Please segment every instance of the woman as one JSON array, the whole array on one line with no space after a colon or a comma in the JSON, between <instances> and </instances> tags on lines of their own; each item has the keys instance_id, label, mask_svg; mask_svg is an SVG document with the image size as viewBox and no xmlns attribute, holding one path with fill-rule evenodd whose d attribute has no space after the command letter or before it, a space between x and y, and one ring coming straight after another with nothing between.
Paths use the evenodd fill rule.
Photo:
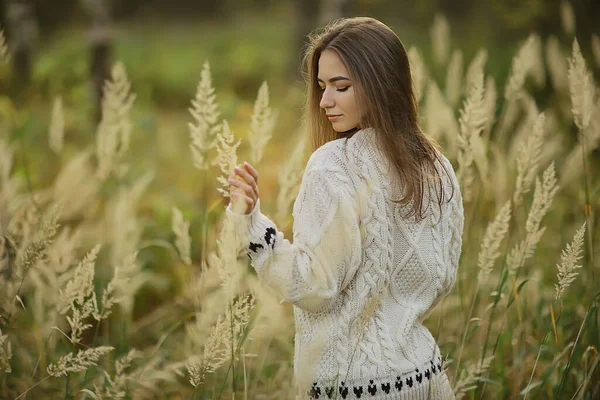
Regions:
<instances>
[{"instance_id":1,"label":"woman","mask_svg":"<svg viewBox=\"0 0 600 400\"><path fill-rule=\"evenodd\" d=\"M272 221L260 212L257 171L249 164L236 168L235 179L230 179L232 200L226 212L233 219L257 274L294 306L296 327L295 346L295 374L299 382L308 375L312 386L304 388L312 398L429 399L454 398L442 364L442 356L433 336L422 323L427 313L453 286L460 254L463 223L462 199L452 166L420 129L408 58L404 47L395 33L383 23L371 18L351 18L335 21L313 37L305 56L308 85L307 114L314 151L307 165L294 207L293 244L286 240Z\"/></svg>"}]
</instances>

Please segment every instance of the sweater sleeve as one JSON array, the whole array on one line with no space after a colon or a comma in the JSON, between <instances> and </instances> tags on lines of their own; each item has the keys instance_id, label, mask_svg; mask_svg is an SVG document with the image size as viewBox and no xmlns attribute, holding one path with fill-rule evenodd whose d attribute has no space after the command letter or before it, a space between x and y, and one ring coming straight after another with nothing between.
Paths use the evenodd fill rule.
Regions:
<instances>
[{"instance_id":1,"label":"sweater sleeve","mask_svg":"<svg viewBox=\"0 0 600 400\"><path fill-rule=\"evenodd\" d=\"M226 211L228 216L233 219L240 246L245 249L259 277L288 301L304 309L316 312L330 307L334 300L349 282L359 266L362 253L358 214L352 198L344 186L332 171L320 170L311 170L304 177L294 207L293 243L286 239L270 219L260 212L260 200L249 215L235 213L229 204Z\"/></svg>"}]
</instances>

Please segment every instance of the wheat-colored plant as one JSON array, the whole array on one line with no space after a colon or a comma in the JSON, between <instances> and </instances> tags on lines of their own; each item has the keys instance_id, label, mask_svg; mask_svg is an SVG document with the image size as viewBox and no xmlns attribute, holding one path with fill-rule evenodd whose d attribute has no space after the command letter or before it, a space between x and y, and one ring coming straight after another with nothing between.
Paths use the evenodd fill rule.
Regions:
<instances>
[{"instance_id":1,"label":"wheat-colored plant","mask_svg":"<svg viewBox=\"0 0 600 400\"><path fill-rule=\"evenodd\" d=\"M489 369L494 356L490 356L476 363L468 366L466 373L464 373L460 380L455 384L454 389L454 393L456 400L460 400L470 391L476 388L476 384L481 380L483 376Z\"/></svg>"},{"instance_id":2,"label":"wheat-colored plant","mask_svg":"<svg viewBox=\"0 0 600 400\"><path fill-rule=\"evenodd\" d=\"M137 252L130 255L123 260L122 264L115 266L113 277L103 292L101 306L101 310L94 312L94 318L99 321L106 318L111 314L113 305L126 301L132 296L131 293L136 291L146 280L139 281L139 276L140 268L137 264ZM133 280L138 276L138 283Z\"/></svg>"},{"instance_id":3,"label":"wheat-colored plant","mask_svg":"<svg viewBox=\"0 0 600 400\"><path fill-rule=\"evenodd\" d=\"M447 70L446 81L446 97L450 106L454 108L458 103L461 97L463 76L463 54L461 50L457 49L453 53Z\"/></svg>"},{"instance_id":4,"label":"wheat-colored plant","mask_svg":"<svg viewBox=\"0 0 600 400\"><path fill-rule=\"evenodd\" d=\"M96 137L97 141L96 152L98 163L97 175L101 179L106 179L113 171L122 176L127 168L122 159L125 153L129 148L130 137L132 129L130 113L135 100L135 94L130 93L131 86L123 63L118 62L112 67L111 79L106 81L103 89L102 108L102 117L98 127Z\"/></svg>"},{"instance_id":5,"label":"wheat-colored plant","mask_svg":"<svg viewBox=\"0 0 600 400\"><path fill-rule=\"evenodd\" d=\"M12 348L11 343L8 339L8 335L3 335L0 328L0 369L6 373L11 373L12 371L10 361L12 357Z\"/></svg>"},{"instance_id":6,"label":"wheat-colored plant","mask_svg":"<svg viewBox=\"0 0 600 400\"><path fill-rule=\"evenodd\" d=\"M444 139L446 145L445 152L451 157L456 157L458 149L458 140L457 140L459 129L458 124L454 115L454 111L446 101L436 82L431 80L428 86L427 93L425 97L424 117L425 123L425 130L428 135L438 140Z\"/></svg>"},{"instance_id":7,"label":"wheat-colored plant","mask_svg":"<svg viewBox=\"0 0 600 400\"><path fill-rule=\"evenodd\" d=\"M53 200L64 205L64 210L61 216L64 220L69 220L76 217L87 216L94 212L98 203L97 195L99 193L101 181L97 178L91 161L92 155L92 151L81 151L72 158L67 163L59 172L51 189Z\"/></svg>"},{"instance_id":8,"label":"wheat-colored plant","mask_svg":"<svg viewBox=\"0 0 600 400\"><path fill-rule=\"evenodd\" d=\"M230 186L227 180L228 178L233 176L233 171L237 163L237 150L241 142L241 138L235 143L235 138L226 120L224 120L222 124L222 128L218 135L218 145L217 149L218 155L218 164L223 175L217 177L217 181L221 184L221 188L216 188L223 197L228 198L229 196L229 188Z\"/></svg>"},{"instance_id":9,"label":"wheat-colored plant","mask_svg":"<svg viewBox=\"0 0 600 400\"><path fill-rule=\"evenodd\" d=\"M436 13L433 23L430 29L431 42L434 59L438 66L444 66L448 58L450 47L450 27L448 21L442 14Z\"/></svg>"},{"instance_id":10,"label":"wheat-colored plant","mask_svg":"<svg viewBox=\"0 0 600 400\"><path fill-rule=\"evenodd\" d=\"M209 62L206 61L201 72L201 79L197 86L195 98L192 102L192 106L189 110L194 119L194 123L188 123L191 141L190 146L193 161L195 167L201 170L205 170L209 169L208 152L217 145L217 134L221 128L218 122L219 116L218 105L216 101L215 89L213 88Z\"/></svg>"},{"instance_id":11,"label":"wheat-colored plant","mask_svg":"<svg viewBox=\"0 0 600 400\"><path fill-rule=\"evenodd\" d=\"M576 23L575 14L572 6L570 2L565 0L562 0L560 4L560 9L561 25L564 32L570 36L574 35L575 31Z\"/></svg>"},{"instance_id":12,"label":"wheat-colored plant","mask_svg":"<svg viewBox=\"0 0 600 400\"><path fill-rule=\"evenodd\" d=\"M64 138L65 126L62 97L57 96L54 101L51 117L50 125L49 130L49 148L57 154L61 154L64 144Z\"/></svg>"},{"instance_id":13,"label":"wheat-colored plant","mask_svg":"<svg viewBox=\"0 0 600 400\"><path fill-rule=\"evenodd\" d=\"M126 370L130 367L133 360L140 358L141 356L140 352L135 349L130 349L128 353L115 361L115 371L112 377L107 373L104 374L105 382L105 386L94 385L94 390L93 395L99 398L121 399L126 397L127 393L128 385L131 381L135 381L130 373L126 373Z\"/></svg>"},{"instance_id":14,"label":"wheat-colored plant","mask_svg":"<svg viewBox=\"0 0 600 400\"><path fill-rule=\"evenodd\" d=\"M531 185L537 173L543 146L545 133L544 127L545 123L545 116L542 112L536 120L532 134L527 136L525 143L522 143L518 150L516 159L517 167L517 172L516 185L513 196L514 206L520 206L524 194L528 193Z\"/></svg>"},{"instance_id":15,"label":"wheat-colored plant","mask_svg":"<svg viewBox=\"0 0 600 400\"><path fill-rule=\"evenodd\" d=\"M533 83L539 88L544 88L546 83L546 73L543 52L543 43L541 37L537 34L533 34L532 53L531 67L529 72L529 76L533 79Z\"/></svg>"},{"instance_id":16,"label":"wheat-colored plant","mask_svg":"<svg viewBox=\"0 0 600 400\"><path fill-rule=\"evenodd\" d=\"M555 298L558 302L565 291L575 279L578 274L577 269L582 268L577 263L581 256L580 254L584 243L584 235L586 227L586 223L584 222L580 229L575 234L571 243L567 244L566 248L561 251L561 260L560 264L557 264L557 279L558 283L555 285L556 291Z\"/></svg>"},{"instance_id":17,"label":"wheat-colored plant","mask_svg":"<svg viewBox=\"0 0 600 400\"><path fill-rule=\"evenodd\" d=\"M100 232L104 243L111 244L110 259L110 263L114 265L123 261L125 258L134 253L140 248L140 242L144 227L136 213L138 204L144 193L154 178L154 172L149 172L141 176L130 186L122 186L118 188L116 195L110 198L105 208L104 224L103 225L104 230ZM140 278L145 274L140 274Z\"/></svg>"},{"instance_id":18,"label":"wheat-colored plant","mask_svg":"<svg viewBox=\"0 0 600 400\"><path fill-rule=\"evenodd\" d=\"M97 347L78 351L74 357L73 352L63 356L55 363L51 363L47 368L48 374L53 377L59 377L66 376L72 373L76 373L86 371L89 367L97 365L99 359L115 349L110 346L99 346Z\"/></svg>"},{"instance_id":19,"label":"wheat-colored plant","mask_svg":"<svg viewBox=\"0 0 600 400\"><path fill-rule=\"evenodd\" d=\"M289 209L291 204L297 196L304 170L304 157L307 145L307 135L301 133L289 157L283 163L279 168L278 173L278 179L279 189L276 202L277 206L276 219L280 224L284 224L289 215Z\"/></svg>"},{"instance_id":20,"label":"wheat-colored plant","mask_svg":"<svg viewBox=\"0 0 600 400\"><path fill-rule=\"evenodd\" d=\"M600 66L600 38L597 34L593 34L591 39L591 43L592 53L594 56L597 65Z\"/></svg>"},{"instance_id":21,"label":"wheat-colored plant","mask_svg":"<svg viewBox=\"0 0 600 400\"><path fill-rule=\"evenodd\" d=\"M507 201L500 210L492 222L488 226L486 230L482 241L481 248L478 255L477 265L479 269L478 283L483 283L487 280L493 268L495 261L501 254L499 250L501 244L508 231L509 223L511 216L511 205L510 201Z\"/></svg>"},{"instance_id":22,"label":"wheat-colored plant","mask_svg":"<svg viewBox=\"0 0 600 400\"><path fill-rule=\"evenodd\" d=\"M496 120L495 116L496 112L496 108L497 98L498 97L495 80L493 77L487 77L485 86L484 103L484 108L485 112L486 120L484 124L484 131L483 136L488 139L491 132L492 127Z\"/></svg>"},{"instance_id":23,"label":"wheat-colored plant","mask_svg":"<svg viewBox=\"0 0 600 400\"><path fill-rule=\"evenodd\" d=\"M592 74L588 71L577 40L575 38L573 45L572 55L568 62L569 62L568 78L571 97L573 118L578 128L582 131L586 129L589 125L594 111L595 103L595 96L596 86L594 82Z\"/></svg>"},{"instance_id":24,"label":"wheat-colored plant","mask_svg":"<svg viewBox=\"0 0 600 400\"><path fill-rule=\"evenodd\" d=\"M9 58L9 51L7 43L4 35L4 31L0 28L0 62L7 62Z\"/></svg>"},{"instance_id":25,"label":"wheat-colored plant","mask_svg":"<svg viewBox=\"0 0 600 400\"><path fill-rule=\"evenodd\" d=\"M550 36L547 41L545 50L546 54L546 61L548 66L548 70L554 90L559 93L567 93L569 85L568 80L568 67L566 58L561 50L559 40L554 36Z\"/></svg>"},{"instance_id":26,"label":"wheat-colored plant","mask_svg":"<svg viewBox=\"0 0 600 400\"><path fill-rule=\"evenodd\" d=\"M171 224L172 230L175 235L175 245L179 253L181 260L188 265L192 263L190 254L191 244L191 239L189 233L189 222L184 220L181 212L178 208L174 207L172 209L172 222Z\"/></svg>"},{"instance_id":27,"label":"wheat-colored plant","mask_svg":"<svg viewBox=\"0 0 600 400\"><path fill-rule=\"evenodd\" d=\"M408 56L415 95L416 95L417 102L420 102L423 97L428 78L428 73L427 68L419 51L416 47L412 46L408 52Z\"/></svg>"},{"instance_id":28,"label":"wheat-colored plant","mask_svg":"<svg viewBox=\"0 0 600 400\"><path fill-rule=\"evenodd\" d=\"M82 332L93 325L84 322L88 317L99 313L94 287L94 266L101 246L97 245L83 258L76 268L74 276L66 285L65 288L60 290L60 294L62 303L58 311L63 315L70 311L73 316L67 316L67 320L71 328L70 339L72 343L80 343Z\"/></svg>"},{"instance_id":29,"label":"wheat-colored plant","mask_svg":"<svg viewBox=\"0 0 600 400\"><path fill-rule=\"evenodd\" d=\"M483 75L480 74L461 110L459 119L460 127L460 133L458 137L459 148L458 157L459 166L457 175L461 188L464 202L469 202L472 197L472 187L474 179L474 175L472 165L475 160L484 181L487 175L487 161L485 147L480 135L483 129L483 125L485 122L485 113L483 99Z\"/></svg>"},{"instance_id":30,"label":"wheat-colored plant","mask_svg":"<svg viewBox=\"0 0 600 400\"><path fill-rule=\"evenodd\" d=\"M240 336L249 323L252 309L254 308L254 297L247 294L232 302L231 307L228 306L224 315L219 316L215 324L209 337L203 342L203 354L201 358L196 355L191 356L186 363L186 366L190 377L189 381L192 386L196 387L204 381L206 374L213 373L228 361L235 362L236 360L232 358L231 347L237 345ZM190 334L197 337L197 331L192 329ZM231 324L233 320L233 327Z\"/></svg>"},{"instance_id":31,"label":"wheat-colored plant","mask_svg":"<svg viewBox=\"0 0 600 400\"><path fill-rule=\"evenodd\" d=\"M14 306L15 300L19 300L20 291L22 288L22 284L32 268L40 261L45 259L49 248L58 230L59 226L58 221L63 207L59 204L51 204L48 209L42 216L40 221L38 221L39 216L34 205L29 202L22 209L25 213L34 218L33 222L25 220L21 220L22 224L15 223L19 214L15 214L9 224L7 231L9 237L12 237L21 242L17 246L14 263L14 267L10 270L10 278L4 282L1 300L4 306L9 310L14 310Z\"/></svg>"},{"instance_id":32,"label":"wheat-colored plant","mask_svg":"<svg viewBox=\"0 0 600 400\"><path fill-rule=\"evenodd\" d=\"M251 150L250 157L253 164L257 164L262 160L265 148L272 137L272 134L276 124L278 113L270 108L269 101L269 91L267 83L263 82L258 92L257 98L254 104L254 109L251 118L250 129L248 133L248 142Z\"/></svg>"},{"instance_id":33,"label":"wheat-colored plant","mask_svg":"<svg viewBox=\"0 0 600 400\"><path fill-rule=\"evenodd\" d=\"M535 56L535 35L531 34L521 46L512 61L511 71L505 89L504 95L507 100L512 101L518 100L518 98L522 95L524 83L527 76L531 71L534 64Z\"/></svg>"},{"instance_id":34,"label":"wheat-colored plant","mask_svg":"<svg viewBox=\"0 0 600 400\"><path fill-rule=\"evenodd\" d=\"M465 94L468 94L472 88L478 78L479 73L484 74L484 70L488 59L488 53L486 48L480 48L469 65L467 69L465 80Z\"/></svg>"},{"instance_id":35,"label":"wheat-colored plant","mask_svg":"<svg viewBox=\"0 0 600 400\"><path fill-rule=\"evenodd\" d=\"M534 193L532 205L530 209L526 223L526 237L511 249L507 257L507 265L511 274L515 274L533 254L540 239L546 228L540 226L541 221L548 211L553 200L558 190L557 180L555 175L554 162L544 171L542 180L536 179L536 183Z\"/></svg>"}]
</instances>

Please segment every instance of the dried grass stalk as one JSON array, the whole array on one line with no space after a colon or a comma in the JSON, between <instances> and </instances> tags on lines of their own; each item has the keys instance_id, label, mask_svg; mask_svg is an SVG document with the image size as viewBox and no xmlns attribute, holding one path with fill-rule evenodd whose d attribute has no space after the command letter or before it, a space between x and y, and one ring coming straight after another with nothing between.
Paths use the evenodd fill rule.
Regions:
<instances>
[{"instance_id":1,"label":"dried grass stalk","mask_svg":"<svg viewBox=\"0 0 600 400\"><path fill-rule=\"evenodd\" d=\"M446 18L441 13L436 13L433 24L430 30L434 59L438 66L443 66L447 61L450 48L450 27Z\"/></svg>"},{"instance_id":2,"label":"dried grass stalk","mask_svg":"<svg viewBox=\"0 0 600 400\"><path fill-rule=\"evenodd\" d=\"M512 101L518 100L522 96L524 83L526 78L533 66L535 58L535 35L531 34L519 49L512 62L511 72L509 76L504 95L507 100Z\"/></svg>"},{"instance_id":3,"label":"dried grass stalk","mask_svg":"<svg viewBox=\"0 0 600 400\"><path fill-rule=\"evenodd\" d=\"M575 32L576 23L575 14L572 6L569 1L563 0L560 4L560 11L561 25L564 32L570 36L572 36Z\"/></svg>"},{"instance_id":4,"label":"dried grass stalk","mask_svg":"<svg viewBox=\"0 0 600 400\"><path fill-rule=\"evenodd\" d=\"M544 128L545 122L545 116L542 112L537 118L533 129L533 134L527 136L526 141L520 147L517 153L517 171L516 186L514 191L513 200L516 206L521 204L524 194L528 193L531 185L538 171L540 159L544 142L544 138L545 132Z\"/></svg>"},{"instance_id":5,"label":"dried grass stalk","mask_svg":"<svg viewBox=\"0 0 600 400\"><path fill-rule=\"evenodd\" d=\"M573 241L569 244L567 244L566 249L563 249L561 255L561 263L556 265L558 270L557 275L558 282L555 286L556 290L555 298L557 302L560 299L564 292L575 279L578 274L577 269L582 268L577 263L581 256L581 251L583 246L586 223L584 223L574 236Z\"/></svg>"},{"instance_id":6,"label":"dried grass stalk","mask_svg":"<svg viewBox=\"0 0 600 400\"><path fill-rule=\"evenodd\" d=\"M594 111L595 101L595 85L592 74L588 71L577 40L573 41L572 57L569 60L569 66L568 75L571 97L573 118L577 127L582 131L586 129L589 125Z\"/></svg>"},{"instance_id":7,"label":"dried grass stalk","mask_svg":"<svg viewBox=\"0 0 600 400\"><path fill-rule=\"evenodd\" d=\"M288 216L290 206L298 194L299 188L304 170L304 156L307 145L307 135L300 135L297 143L292 151L291 155L286 159L278 171L278 176L279 190L277 198L277 205L276 220L283 224Z\"/></svg>"},{"instance_id":8,"label":"dried grass stalk","mask_svg":"<svg viewBox=\"0 0 600 400\"><path fill-rule=\"evenodd\" d=\"M97 347L79 351L75 357L72 352L62 357L55 363L51 363L47 368L48 374L53 377L60 377L69 375L71 373L76 373L86 371L89 367L97 365L99 359L111 351L115 348L108 346L100 346Z\"/></svg>"},{"instance_id":9,"label":"dried grass stalk","mask_svg":"<svg viewBox=\"0 0 600 400\"><path fill-rule=\"evenodd\" d=\"M427 68L419 51L416 47L411 47L408 52L408 56L410 67L413 84L417 102L420 102L423 97L428 78L428 73Z\"/></svg>"},{"instance_id":10,"label":"dried grass stalk","mask_svg":"<svg viewBox=\"0 0 600 400\"><path fill-rule=\"evenodd\" d=\"M600 38L597 34L593 34L591 40L591 44L592 52L593 54L597 65L600 66Z\"/></svg>"},{"instance_id":11,"label":"dried grass stalk","mask_svg":"<svg viewBox=\"0 0 600 400\"><path fill-rule=\"evenodd\" d=\"M569 85L568 80L568 67L566 58L561 50L559 41L556 37L550 36L546 44L546 59L551 80L554 90L560 94L567 93Z\"/></svg>"},{"instance_id":12,"label":"dried grass stalk","mask_svg":"<svg viewBox=\"0 0 600 400\"><path fill-rule=\"evenodd\" d=\"M201 78L197 88L195 98L192 102L192 106L189 110L194 119L194 123L189 123L190 135L191 140L190 147L192 153L192 157L195 167L201 170L207 170L209 166L208 159L208 152L217 145L217 134L221 128L217 122L220 114L216 100L215 90L212 86L212 80L210 70L210 66L207 60L204 64L201 73Z\"/></svg>"},{"instance_id":13,"label":"dried grass stalk","mask_svg":"<svg viewBox=\"0 0 600 400\"><path fill-rule=\"evenodd\" d=\"M8 45L5 38L4 32L1 28L0 31L0 62L4 63L8 61L10 56L9 52Z\"/></svg>"},{"instance_id":14,"label":"dried grass stalk","mask_svg":"<svg viewBox=\"0 0 600 400\"><path fill-rule=\"evenodd\" d=\"M542 219L548 211L554 197L558 190L557 180L555 175L554 162L544 171L542 180L536 179L536 183L532 205L526 223L526 235L524 239L511 249L507 257L507 265L511 274L515 274L533 254L539 241L545 230L545 227L540 228L540 224Z\"/></svg>"},{"instance_id":15,"label":"dried grass stalk","mask_svg":"<svg viewBox=\"0 0 600 400\"><path fill-rule=\"evenodd\" d=\"M478 283L483 283L487 280L493 268L493 266L496 260L500 255L499 249L502 242L508 231L509 223L511 215L511 205L510 201L507 201L500 210L492 222L487 227L478 256L478 260L477 264L479 269Z\"/></svg>"},{"instance_id":16,"label":"dried grass stalk","mask_svg":"<svg viewBox=\"0 0 600 400\"><path fill-rule=\"evenodd\" d=\"M446 96L451 107L455 107L458 103L461 97L462 90L463 70L463 54L461 50L456 49L453 53L447 72L446 81Z\"/></svg>"},{"instance_id":17,"label":"dried grass stalk","mask_svg":"<svg viewBox=\"0 0 600 400\"><path fill-rule=\"evenodd\" d=\"M63 108L62 98L58 95L54 100L49 130L49 145L52 151L53 151L57 154L61 153L64 145L64 136L65 126Z\"/></svg>"},{"instance_id":18,"label":"dried grass stalk","mask_svg":"<svg viewBox=\"0 0 600 400\"><path fill-rule=\"evenodd\" d=\"M463 106L460 112L459 125L460 123L460 133L458 137L459 148L458 159L458 179L461 185L461 191L465 202L470 201L472 196L472 187L474 179L474 175L472 165L474 161L476 162L484 181L487 174L487 162L485 146L480 136L485 122L485 112L483 100L483 75L479 73L479 76Z\"/></svg>"},{"instance_id":19,"label":"dried grass stalk","mask_svg":"<svg viewBox=\"0 0 600 400\"><path fill-rule=\"evenodd\" d=\"M128 151L132 126L130 119L130 114L136 96L130 93L131 85L128 79L125 68L121 62L117 62L112 69L111 79L107 80L103 89L102 108L102 117L97 132L97 146L96 150L98 161L98 167L97 174L100 179L106 179L112 171L121 176L126 170L126 164L121 164L123 155Z\"/></svg>"},{"instance_id":20,"label":"dried grass stalk","mask_svg":"<svg viewBox=\"0 0 600 400\"><path fill-rule=\"evenodd\" d=\"M257 99L256 99L250 125L250 130L248 134L248 138L251 151L251 159L253 164L258 164L262 159L265 147L271 138L277 119L278 114L269 107L269 91L267 83L264 81L259 89Z\"/></svg>"},{"instance_id":21,"label":"dried grass stalk","mask_svg":"<svg viewBox=\"0 0 600 400\"><path fill-rule=\"evenodd\" d=\"M2 330L0 328L0 369L6 373L11 373L12 371L10 363L12 356L12 349L10 341L8 341L8 336L2 334Z\"/></svg>"},{"instance_id":22,"label":"dried grass stalk","mask_svg":"<svg viewBox=\"0 0 600 400\"><path fill-rule=\"evenodd\" d=\"M172 209L173 214L172 219L172 229L175 235L175 245L179 253L181 259L185 264L190 265L192 263L190 254L191 244L191 238L189 232L190 225L189 221L185 221L181 212L178 208L174 207Z\"/></svg>"},{"instance_id":23,"label":"dried grass stalk","mask_svg":"<svg viewBox=\"0 0 600 400\"><path fill-rule=\"evenodd\" d=\"M223 120L222 128L218 135L218 145L217 149L218 153L218 164L223 175L218 177L217 180L221 185L221 187L216 189L226 198L229 197L229 184L227 180L228 178L233 176L233 171L237 163L237 149L241 143L241 139L235 142L235 138L226 120Z\"/></svg>"},{"instance_id":24,"label":"dried grass stalk","mask_svg":"<svg viewBox=\"0 0 600 400\"><path fill-rule=\"evenodd\" d=\"M476 363L468 366L467 371L456 384L454 388L454 394L457 400L462 399L466 394L468 392L476 388L476 384L481 380L483 376L489 368L494 356L490 356Z\"/></svg>"}]
</instances>

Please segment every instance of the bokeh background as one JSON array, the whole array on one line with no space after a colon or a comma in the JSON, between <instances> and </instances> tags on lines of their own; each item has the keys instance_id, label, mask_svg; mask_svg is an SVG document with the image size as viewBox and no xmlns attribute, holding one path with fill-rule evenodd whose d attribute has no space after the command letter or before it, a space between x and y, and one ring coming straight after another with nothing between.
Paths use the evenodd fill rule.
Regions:
<instances>
[{"instance_id":1,"label":"bokeh background","mask_svg":"<svg viewBox=\"0 0 600 400\"><path fill-rule=\"evenodd\" d=\"M482 48L486 50L485 77L494 79L497 94L492 116L499 122L508 108L504 88L514 70L514 57L531 33L538 36L541 76L524 80L527 104L503 124L506 146L488 148L489 174L476 180L476 199L466 207L468 221L459 276L454 294L427 321L449 358L449 375L455 385L467 378L463 395L472 398L599 398L598 349L600 338L598 319L598 224L600 119L595 116L585 134L574 124L565 68L561 81L553 73L547 43L557 43L565 67L576 37L595 86L600 72L600 2L596 0L410 0L29 0L2 0L0 18L10 53L10 62L0 65L0 138L11 148L10 176L22 183L18 201L55 190L60 179L70 198L59 224L74 235L71 256L57 261L53 281L25 271L16 312L12 297L3 310L0 331L12 344L12 372L0 374L0 398L14 398L30 389L30 398L85 398L87 388L98 397L119 398L117 386L125 398L232 398L292 398L293 321L290 308L261 293L251 270L231 298L223 294L219 279L205 272L213 266L224 208L229 202L216 191L218 166L203 172L195 168L190 146L190 111L204 65L208 61L221 119L227 119L236 138L242 139L237 160L250 160L249 128L259 87L267 81L270 107L278 113L273 135L257 168L261 174L261 196L265 213L276 216L282 230L291 236L291 209L277 205L282 165L292 157L301 137L304 82L298 64L307 33L339 16L374 16L393 28L407 48L418 49L430 82L437 83L456 123L469 92L466 85L453 95L449 86L451 58L460 56L459 78ZM508 278L499 260L490 285L476 283L477 256L487 227L514 189L516 147L532 133L537 111L547 111L548 126L537 176L555 159L562 188L546 219L547 230L522 276ZM98 297L113 275L119 238L132 239L137 252L137 280L129 285L118 310L109 318L93 324L79 344L71 344L52 327L69 332L63 316L56 313L56 299L45 304L43 288L57 293L73 275L76 263L97 243L104 245L98 256L94 284ZM104 84L116 62L123 64L136 99L131 110L131 143L125 156L129 170L90 188L85 174L70 178L72 161L84 152L94 152ZM218 316L249 290L260 304L238 334L244 344L250 325L262 326L241 353L208 373L203 385L190 385L188 359L202 353L219 324ZM565 303L554 302L554 285L561 252L585 220L588 228L578 263L584 267ZM49 379L45 368L65 353L101 345L115 346L114 354L85 372ZM179 208L189 225L191 262L182 261L174 245L173 207ZM50 150L47 138L56 98L61 97L65 144L60 154ZM532 187L522 209L514 209L509 236L498 260L505 258L524 230L533 191ZM584 135L588 136L586 173L579 164L567 174L567 160ZM135 348L138 352L132 373L121 372L124 381L116 384L114 360ZM456 141L446 131L439 140L458 170ZM18 208L1 202L3 236L10 221L20 218ZM439 42L433 31L447 28L445 57L439 60ZM27 222L33 226L56 196L37 202L38 216ZM423 127L430 127L436 113L422 113ZM485 366L480 361L493 350L496 358ZM93 170L93 160L74 167ZM431 95L423 95L421 105L424 110ZM50 248L42 260L60 251ZM125 196L126 212L117 205ZM600 104L595 97L595 115L599 114ZM493 143L493 127L485 128ZM139 184L147 172L152 178ZM24 251L18 240L12 247ZM114 378L103 381L104 371Z\"/></svg>"}]
</instances>

